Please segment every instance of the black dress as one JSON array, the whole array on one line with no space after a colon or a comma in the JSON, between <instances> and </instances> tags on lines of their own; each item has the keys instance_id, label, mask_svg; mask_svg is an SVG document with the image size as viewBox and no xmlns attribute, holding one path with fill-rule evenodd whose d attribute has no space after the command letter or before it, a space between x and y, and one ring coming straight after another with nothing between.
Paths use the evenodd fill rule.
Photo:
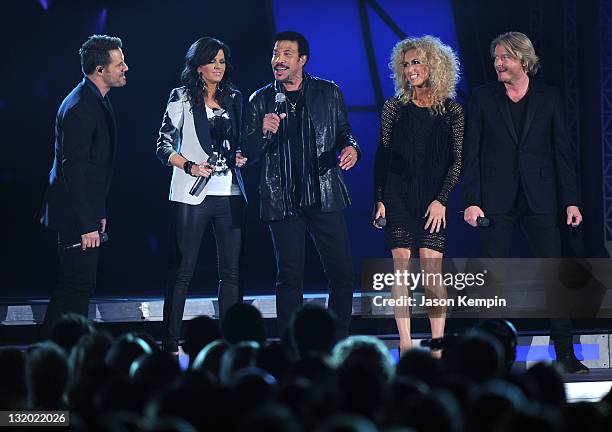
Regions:
<instances>
[{"instance_id":1,"label":"black dress","mask_svg":"<svg viewBox=\"0 0 612 432\"><path fill-rule=\"evenodd\" d=\"M428 206L435 200L446 206L450 193L460 177L464 122L463 108L456 102L449 99L445 103L445 113L436 115L432 114L429 109L419 107L411 103L403 104L396 96L385 102L381 118L381 127L378 147L375 160L375 202L381 202L385 205L387 224L385 231L389 248L426 248L443 252L446 239L446 230L441 226L439 233L431 233L423 228L427 220L424 216Z\"/></svg>"}]
</instances>

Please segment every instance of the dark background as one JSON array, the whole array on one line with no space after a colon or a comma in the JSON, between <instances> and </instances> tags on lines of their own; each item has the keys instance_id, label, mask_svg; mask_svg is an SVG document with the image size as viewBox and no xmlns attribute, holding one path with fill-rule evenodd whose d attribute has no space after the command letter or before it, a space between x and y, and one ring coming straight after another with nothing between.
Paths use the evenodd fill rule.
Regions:
<instances>
[{"instance_id":1,"label":"dark background","mask_svg":"<svg viewBox=\"0 0 612 432\"><path fill-rule=\"evenodd\" d=\"M303 2L299 5L281 1L112 1L26 0L3 5L0 28L3 45L0 66L0 125L2 144L0 167L0 252L0 297L48 296L56 276L55 236L38 225L36 217L52 162L54 117L60 102L81 78L78 49L90 33L102 33L122 37L128 70L128 86L110 92L117 119L120 151L108 206L110 241L103 247L97 295L161 296L165 278L169 232L169 205L167 199L170 171L155 158L155 141L170 90L178 85L184 55L191 42L207 34L230 44L235 71L234 80L246 96L272 79L269 63L274 32L291 28L303 32L311 42L312 54L307 71L337 82L345 94L351 123L364 154L362 161L345 176L354 202L346 212L357 272L362 258L388 256L381 233L371 228L372 164L378 130L378 114L382 101L393 93L387 62L392 46L404 35L434 34L457 50L463 66L458 100L465 104L472 88L495 78L488 47L495 35L514 29L530 36L544 65L538 79L561 88L568 97L568 119L573 144L580 151L575 163L580 174L584 226L565 242L567 253L576 253L576 245L585 247L578 253L594 257L605 257L602 176L600 28L599 6L605 1L516 1L512 3L480 0L434 0L426 2L348 0ZM267 227L258 220L257 165L245 172L250 201L245 261L243 265L246 295L273 293L274 260ZM450 233L447 256L477 256L477 232L465 225L456 213L462 206L459 187L450 202L448 214ZM215 295L216 278L214 238L209 231L203 240L199 265L190 292L195 295ZM309 245L306 282L309 290L320 290L324 279L315 250ZM526 254L525 242L518 236L515 253Z\"/></svg>"}]
</instances>

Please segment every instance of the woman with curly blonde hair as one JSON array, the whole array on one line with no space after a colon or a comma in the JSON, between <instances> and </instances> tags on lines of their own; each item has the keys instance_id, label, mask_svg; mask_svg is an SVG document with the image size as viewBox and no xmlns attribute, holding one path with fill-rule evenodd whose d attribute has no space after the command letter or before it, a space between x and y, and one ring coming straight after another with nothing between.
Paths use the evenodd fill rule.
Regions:
<instances>
[{"instance_id":1,"label":"woman with curly blonde hair","mask_svg":"<svg viewBox=\"0 0 612 432\"><path fill-rule=\"evenodd\" d=\"M464 115L461 105L453 100L459 75L459 63L452 49L435 37L424 36L419 38L408 38L397 43L392 52L389 65L395 85L396 95L385 102L381 116L381 126L374 170L375 188L375 226L379 228L379 220L384 217L388 223L384 228L388 245L391 250L396 270L407 270L408 261L418 249L421 267L427 273L440 273L446 237L446 208L450 193L459 179L464 128ZM434 283L424 285L433 338L442 337L444 332L446 308L437 306L437 300L446 298L445 286ZM408 307L397 306L394 311L400 338L400 353L404 352L411 347L410 312ZM396 285L392 289L393 298L408 298L409 287ZM435 281L441 278L430 278Z\"/></svg>"}]
</instances>

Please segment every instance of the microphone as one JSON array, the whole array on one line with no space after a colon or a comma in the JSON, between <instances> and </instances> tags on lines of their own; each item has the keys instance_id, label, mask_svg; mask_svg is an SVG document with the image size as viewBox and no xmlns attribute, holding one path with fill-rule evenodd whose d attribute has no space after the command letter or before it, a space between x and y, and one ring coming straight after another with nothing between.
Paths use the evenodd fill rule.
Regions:
<instances>
[{"instance_id":1,"label":"microphone","mask_svg":"<svg viewBox=\"0 0 612 432\"><path fill-rule=\"evenodd\" d=\"M201 192L206 184L209 178L202 177L198 177L198 178L194 183L192 187L189 192L189 195L194 196L198 196Z\"/></svg>"},{"instance_id":2,"label":"microphone","mask_svg":"<svg viewBox=\"0 0 612 432\"><path fill-rule=\"evenodd\" d=\"M486 217L482 217L478 216L476 219L477 226L480 227L489 227L490 225L490 220Z\"/></svg>"},{"instance_id":3,"label":"microphone","mask_svg":"<svg viewBox=\"0 0 612 432\"><path fill-rule=\"evenodd\" d=\"M378 217L374 222L377 227L383 228L385 227L387 223L386 218L382 217Z\"/></svg>"},{"instance_id":4,"label":"microphone","mask_svg":"<svg viewBox=\"0 0 612 432\"><path fill-rule=\"evenodd\" d=\"M79 248L81 248L83 243L79 242L65 247L63 251L67 251ZM105 231L104 233L100 233L100 242L101 244L107 242L109 237L107 233Z\"/></svg>"},{"instance_id":5,"label":"microphone","mask_svg":"<svg viewBox=\"0 0 612 432\"><path fill-rule=\"evenodd\" d=\"M197 178L189 192L189 195L194 196L198 196L202 191L212 176L213 172L209 177L205 177L201 176ZM209 162L213 157L212 155L209 159ZM215 159L215 164L216 162L216 157Z\"/></svg>"},{"instance_id":6,"label":"microphone","mask_svg":"<svg viewBox=\"0 0 612 432\"><path fill-rule=\"evenodd\" d=\"M283 92L278 91L275 96L275 101L274 114L279 115L281 111L282 104L284 104L286 100L286 96ZM266 145L265 143L264 147L265 147L269 146L273 135L272 131L268 131L265 136Z\"/></svg>"}]
</instances>

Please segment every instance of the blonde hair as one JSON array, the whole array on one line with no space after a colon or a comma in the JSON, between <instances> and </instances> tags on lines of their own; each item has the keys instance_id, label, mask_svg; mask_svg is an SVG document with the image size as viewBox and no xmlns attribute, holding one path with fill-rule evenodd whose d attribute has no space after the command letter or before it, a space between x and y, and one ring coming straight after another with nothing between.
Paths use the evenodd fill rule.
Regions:
<instances>
[{"instance_id":1,"label":"blonde hair","mask_svg":"<svg viewBox=\"0 0 612 432\"><path fill-rule=\"evenodd\" d=\"M389 67L393 72L391 76L394 80L396 96L405 104L414 98L415 94L414 90L407 81L404 72L404 57L406 52L413 49L417 51L418 56L422 58L429 69L429 84L431 88L430 98L432 103L430 110L435 114L440 114L446 112L444 103L447 98L454 98L456 94L455 88L459 78L459 61L452 48L442 43L440 39L427 35L419 38L407 38L397 43L392 50Z\"/></svg>"},{"instance_id":2,"label":"blonde hair","mask_svg":"<svg viewBox=\"0 0 612 432\"><path fill-rule=\"evenodd\" d=\"M494 60L495 56L495 49L497 45L501 45L511 56L520 61L524 68L526 73L531 76L535 75L538 71L540 67L540 61L538 57L535 53L535 50L531 41L525 34L518 32L508 32L498 36L491 42L490 49L491 55Z\"/></svg>"}]
</instances>

